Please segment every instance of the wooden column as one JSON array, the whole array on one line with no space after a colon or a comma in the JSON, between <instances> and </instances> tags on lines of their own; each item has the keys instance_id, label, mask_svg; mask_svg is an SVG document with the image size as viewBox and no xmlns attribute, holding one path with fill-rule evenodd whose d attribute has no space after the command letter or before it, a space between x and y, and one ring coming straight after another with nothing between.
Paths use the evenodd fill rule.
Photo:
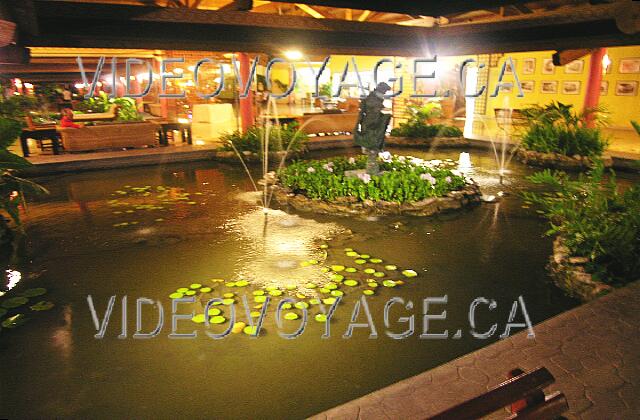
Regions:
<instances>
[{"instance_id":1,"label":"wooden column","mask_svg":"<svg viewBox=\"0 0 640 420\"><path fill-rule=\"evenodd\" d=\"M584 109L593 108L597 107L599 102L601 81L602 81L602 60L606 52L606 48L599 48L592 51L590 59L590 65L584 102ZM587 119L587 126L592 128L595 124L593 118L591 117Z\"/></svg>"},{"instance_id":2,"label":"wooden column","mask_svg":"<svg viewBox=\"0 0 640 420\"><path fill-rule=\"evenodd\" d=\"M250 87L249 94L246 98L240 98L240 114L242 131L246 132L250 127L254 125L253 100L253 93ZM249 55L246 53L238 53L240 65L240 72L241 80L239 84L240 85L240 91L244 87L246 83L251 83L250 76L250 64Z\"/></svg>"}]
</instances>

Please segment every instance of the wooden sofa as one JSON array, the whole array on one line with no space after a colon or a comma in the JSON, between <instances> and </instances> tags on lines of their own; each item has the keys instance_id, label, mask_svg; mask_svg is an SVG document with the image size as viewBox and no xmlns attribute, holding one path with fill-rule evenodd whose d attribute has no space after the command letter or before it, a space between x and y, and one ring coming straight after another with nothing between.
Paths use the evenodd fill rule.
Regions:
<instances>
[{"instance_id":1,"label":"wooden sofa","mask_svg":"<svg viewBox=\"0 0 640 420\"><path fill-rule=\"evenodd\" d=\"M156 137L157 129L157 125L147 122L132 122L128 123L103 124L92 126L87 126L80 128L58 128L61 137L63 149L68 152L75 152L111 149L128 148L138 148L148 146L157 146L158 142Z\"/></svg>"}]
</instances>

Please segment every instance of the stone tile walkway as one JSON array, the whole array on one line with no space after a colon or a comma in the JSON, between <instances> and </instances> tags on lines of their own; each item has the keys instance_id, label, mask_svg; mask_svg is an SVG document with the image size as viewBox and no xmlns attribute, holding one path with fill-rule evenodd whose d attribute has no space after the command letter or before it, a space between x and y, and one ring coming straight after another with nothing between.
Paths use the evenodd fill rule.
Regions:
<instances>
[{"instance_id":1,"label":"stone tile walkway","mask_svg":"<svg viewBox=\"0 0 640 420\"><path fill-rule=\"evenodd\" d=\"M545 391L561 391L566 395L570 409L567 419L640 419L640 280L609 295L564 313L534 326L536 338L528 339L525 331L435 368L312 417L318 419L417 419L436 414L442 410L482 393L505 380L508 370L519 366L527 371L543 365L549 369L557 381ZM505 418L506 411L500 415L495 418Z\"/></svg>"}]
</instances>

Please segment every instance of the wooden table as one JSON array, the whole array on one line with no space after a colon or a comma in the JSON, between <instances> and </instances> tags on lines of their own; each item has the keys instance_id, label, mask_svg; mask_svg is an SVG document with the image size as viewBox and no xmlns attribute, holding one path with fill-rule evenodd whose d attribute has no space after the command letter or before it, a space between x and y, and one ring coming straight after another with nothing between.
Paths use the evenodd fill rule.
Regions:
<instances>
[{"instance_id":1,"label":"wooden table","mask_svg":"<svg viewBox=\"0 0 640 420\"><path fill-rule=\"evenodd\" d=\"M46 128L23 129L20 138L21 146L24 157L29 157L30 153L28 145L28 139L31 138L38 141L50 140L52 144L52 148L54 155L58 155L60 152L60 137L55 127L44 127Z\"/></svg>"},{"instance_id":2,"label":"wooden table","mask_svg":"<svg viewBox=\"0 0 640 420\"><path fill-rule=\"evenodd\" d=\"M180 132L182 136L183 142L186 141L190 145L192 144L191 125L190 123L186 123L174 122L166 121L168 122L156 122L160 126L159 133L160 137L159 141L162 146L168 146L168 132L171 131L176 130Z\"/></svg>"}]
</instances>

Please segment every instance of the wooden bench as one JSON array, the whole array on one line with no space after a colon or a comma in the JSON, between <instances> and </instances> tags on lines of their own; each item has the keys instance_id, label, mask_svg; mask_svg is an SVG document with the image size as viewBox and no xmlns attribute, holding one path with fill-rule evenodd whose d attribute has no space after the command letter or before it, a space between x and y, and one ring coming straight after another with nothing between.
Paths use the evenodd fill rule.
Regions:
<instances>
[{"instance_id":1,"label":"wooden bench","mask_svg":"<svg viewBox=\"0 0 640 420\"><path fill-rule=\"evenodd\" d=\"M553 376L544 366L527 373L517 368L510 373L511 378L485 393L481 395L457 405L429 418L431 420L468 420L481 418L509 406L511 407L512 415L505 418L512 419L519 419L552 420L560 418L562 414L568 410L568 405L564 394L557 392L546 395L542 389L556 381Z\"/></svg>"}]
</instances>

